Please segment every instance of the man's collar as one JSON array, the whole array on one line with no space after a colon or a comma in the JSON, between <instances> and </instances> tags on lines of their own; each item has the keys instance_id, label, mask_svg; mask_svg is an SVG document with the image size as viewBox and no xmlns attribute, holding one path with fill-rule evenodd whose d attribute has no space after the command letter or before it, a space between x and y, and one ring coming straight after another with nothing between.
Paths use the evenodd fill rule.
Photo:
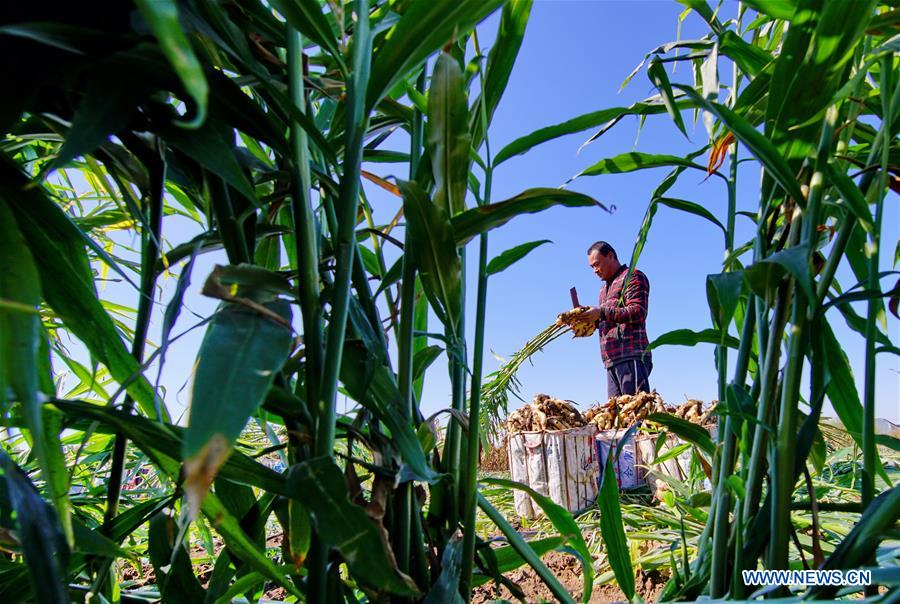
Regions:
<instances>
[{"instance_id":1,"label":"man's collar","mask_svg":"<svg viewBox=\"0 0 900 604\"><path fill-rule=\"evenodd\" d=\"M607 280L608 283L614 281L623 271L627 270L628 266L624 264L620 264L620 266L617 270L612 276L609 280Z\"/></svg>"}]
</instances>

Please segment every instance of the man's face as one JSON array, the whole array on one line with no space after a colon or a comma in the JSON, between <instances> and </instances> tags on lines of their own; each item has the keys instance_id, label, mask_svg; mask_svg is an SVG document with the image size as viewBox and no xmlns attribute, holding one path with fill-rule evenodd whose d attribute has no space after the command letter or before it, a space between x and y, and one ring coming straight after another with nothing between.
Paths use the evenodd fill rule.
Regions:
<instances>
[{"instance_id":1,"label":"man's face","mask_svg":"<svg viewBox=\"0 0 900 604\"><path fill-rule=\"evenodd\" d=\"M605 255L596 250L592 250L588 256L588 261L591 268L596 275L603 280L607 280L612 274L612 266L614 262L612 253Z\"/></svg>"}]
</instances>

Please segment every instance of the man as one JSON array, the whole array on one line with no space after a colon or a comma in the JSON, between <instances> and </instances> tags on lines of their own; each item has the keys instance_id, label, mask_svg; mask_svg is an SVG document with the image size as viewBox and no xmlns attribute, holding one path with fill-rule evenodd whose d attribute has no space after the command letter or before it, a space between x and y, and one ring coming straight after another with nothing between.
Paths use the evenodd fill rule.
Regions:
<instances>
[{"instance_id":1,"label":"man","mask_svg":"<svg viewBox=\"0 0 900 604\"><path fill-rule=\"evenodd\" d=\"M599 305L588 311L586 318L597 322L601 347L601 356L607 371L608 397L649 391L649 375L652 369L651 353L647 351L648 341L645 322L648 310L649 292L649 281L642 271L634 270L627 284L628 267L620 263L615 251L609 243L600 240L588 248L588 262L595 274L604 281L599 297Z\"/></svg>"}]
</instances>

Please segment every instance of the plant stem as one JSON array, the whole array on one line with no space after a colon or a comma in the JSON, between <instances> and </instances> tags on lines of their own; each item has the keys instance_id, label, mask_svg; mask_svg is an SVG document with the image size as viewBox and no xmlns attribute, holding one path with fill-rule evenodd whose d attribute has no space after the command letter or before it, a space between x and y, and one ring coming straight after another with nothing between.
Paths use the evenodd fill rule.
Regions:
<instances>
[{"instance_id":1,"label":"plant stem","mask_svg":"<svg viewBox=\"0 0 900 604\"><path fill-rule=\"evenodd\" d=\"M781 342L780 334L783 333L787 315L787 302L793 289L791 284L784 283L779 287L774 306L774 312L769 329L768 342L762 374L756 426L753 435L750 464L747 472L746 493L744 500L744 526L749 528L751 519L756 513L761 493L768 433L765 428L769 423L773 401L777 390L777 378L779 366Z\"/></svg>"},{"instance_id":2,"label":"plant stem","mask_svg":"<svg viewBox=\"0 0 900 604\"><path fill-rule=\"evenodd\" d=\"M146 228L142 231L141 281L131 354L140 365L143 361L145 346L153 305L153 290L156 280L155 266L159 255L159 245L161 234L166 173L166 162L161 146L158 155L148 167L150 185L151 189L147 198L149 207L143 210L149 215ZM127 438L119 432L116 436L111 462L109 482L107 486L107 504L104 513L104 527L108 527L117 513L119 499L121 492L127 444ZM126 395L122 409L128 414L133 410L134 401L130 395ZM158 413L158 420L163 421L162 413Z\"/></svg>"},{"instance_id":3,"label":"plant stem","mask_svg":"<svg viewBox=\"0 0 900 604\"><path fill-rule=\"evenodd\" d=\"M460 581L460 589L466 603L471 600L471 579L474 562L476 515L477 476L480 447L481 403L485 324L486 320L488 276L487 272L488 252L488 234L483 232L480 236L474 349L471 397L468 419L469 423L467 454L467 469L463 494L464 504L464 526L462 567ZM481 91L481 103L479 109L479 114L485 148L485 178L483 204L489 204L491 200L493 173L493 166L489 134L483 70L480 75ZM473 35L476 52L481 54L477 31Z\"/></svg>"},{"instance_id":4,"label":"plant stem","mask_svg":"<svg viewBox=\"0 0 900 604\"><path fill-rule=\"evenodd\" d=\"M875 382L876 360L875 349L877 330L876 321L883 304L879 299L870 299L868 303L865 332L866 346L864 387L862 444L863 450L862 487L861 493L863 509L875 498L875 476L877 452L875 442ZM875 208L874 227L867 244L867 253L869 266L867 287L870 292L875 292L880 290L879 277L880 235L882 225L884 195L886 191L891 136L892 112L892 100L886 92L891 90L891 80L894 72L892 55L888 55L882 61L881 72L882 125L879 132L881 140L881 167L875 190Z\"/></svg>"},{"instance_id":5,"label":"plant stem","mask_svg":"<svg viewBox=\"0 0 900 604\"><path fill-rule=\"evenodd\" d=\"M297 389L305 385L307 405L312 416L316 418L321 384L324 347L323 338L323 315L320 296L319 256L316 221L309 194L311 185L307 139L306 133L299 123L292 122L290 128L292 153L291 190L291 207L295 232L296 257L298 264L298 293L301 307L306 354L305 379L297 382ZM293 28L288 27L288 38L287 60L290 100L301 114L306 111L306 103L302 54L303 44L301 34ZM313 535L308 560L310 576L324 577L327 560L327 548L317 535ZM309 589L316 592L318 597L325 598L325 582L314 583L311 579Z\"/></svg>"},{"instance_id":6,"label":"plant stem","mask_svg":"<svg viewBox=\"0 0 900 604\"><path fill-rule=\"evenodd\" d=\"M776 437L775 464L771 469L770 482L772 493L772 499L769 550L767 568L787 570L790 532L790 505L794 484L795 449L797 433L797 403L807 340L806 335L806 296L796 287L791 320L791 332L788 348L787 363L784 374Z\"/></svg>"},{"instance_id":7,"label":"plant stem","mask_svg":"<svg viewBox=\"0 0 900 604\"><path fill-rule=\"evenodd\" d=\"M447 338L451 380L452 398L452 408L461 413L465 412L465 395L466 353L464 336L465 330L465 279L462 279L460 288L461 308L459 320L456 326L445 330ZM452 494L449 500L449 527L454 531L458 523L461 511L462 477L461 471L462 457L462 431L460 423L455 417L451 416L448 426L447 439L444 452L448 473L452 476L451 487ZM465 248L459 248L461 275L466 275Z\"/></svg>"},{"instance_id":8,"label":"plant stem","mask_svg":"<svg viewBox=\"0 0 900 604\"><path fill-rule=\"evenodd\" d=\"M717 502L715 513L712 517L712 541L711 580L710 593L713 598L724 596L727 589L727 551L729 527L728 520L732 505L730 493L725 484L727 477L731 475L734 466L735 430L734 420L729 413L724 422L724 428L718 431L717 440L721 445L718 472L714 475L715 483L713 488ZM728 205L725 257L730 257L733 251L734 231L736 210L737 145L735 142L730 154L730 173L727 183ZM727 400L727 372L728 348L723 344L716 348L716 358L718 377L719 404L725 404ZM740 351L748 359L751 345L754 321L752 306L748 306L748 311L745 315L741 336ZM746 377L736 370L734 385L743 386ZM723 339L729 328L730 323L720 325ZM736 66L734 71L735 85L737 84L737 71ZM728 271L729 267L725 265L724 270Z\"/></svg>"},{"instance_id":9,"label":"plant stem","mask_svg":"<svg viewBox=\"0 0 900 604\"><path fill-rule=\"evenodd\" d=\"M295 232L296 253L298 265L298 292L303 320L305 352L305 382L307 402L315 413L315 403L319 398L319 388L321 380L323 345L323 314L319 298L320 280L318 265L319 252L317 241L317 229L309 195L311 184L306 133L298 122L292 122L290 131L293 156L293 169L291 175L291 203ZM303 113L306 109L302 57L302 36L297 30L288 27L288 70L291 100L299 112Z\"/></svg>"},{"instance_id":10,"label":"plant stem","mask_svg":"<svg viewBox=\"0 0 900 604\"><path fill-rule=\"evenodd\" d=\"M409 421L415 422L416 414L416 402L413 390L413 368L414 344L416 266L409 234L407 228L402 263L402 276L400 294L400 316L397 340L399 361L398 372L399 390L404 402L404 410ZM399 524L398 533L394 541L396 555L400 569L406 572L409 568L408 561L410 552L411 540L410 524L414 522L413 513L418 514L411 483L406 483L398 489L397 519ZM422 112L414 108L410 142L409 179L414 179L421 155L422 133ZM420 92L424 89L425 72L424 67L417 81L417 88Z\"/></svg>"},{"instance_id":11,"label":"plant stem","mask_svg":"<svg viewBox=\"0 0 900 604\"><path fill-rule=\"evenodd\" d=\"M771 529L768 563L768 568L787 570L789 561L789 537L791 533L790 508L796 477L797 410L801 377L808 344L809 304L813 302L804 295L802 288L796 287L793 305L787 364L785 369L777 435L777 443L771 483L772 487ZM837 109L833 105L827 111L819 144L815 170L810 180L808 197L802 223L800 246L806 247L811 260L814 235L817 229L819 212L824 186L824 172L833 144L833 131L837 116ZM801 220L795 216L794 220Z\"/></svg>"},{"instance_id":12,"label":"plant stem","mask_svg":"<svg viewBox=\"0 0 900 604\"><path fill-rule=\"evenodd\" d=\"M737 420L730 414L725 418L724 429L719 431L720 437L725 437L715 483L715 497L717 504L714 516L711 570L711 598L723 597L727 589L728 539L731 528L728 521L731 510L731 494L726 485L727 477L731 475L734 469ZM748 304L741 333L741 340L733 384L737 388L744 387L755 325L755 297L751 294ZM726 399L719 404L727 403Z\"/></svg>"},{"instance_id":13,"label":"plant stem","mask_svg":"<svg viewBox=\"0 0 900 604\"><path fill-rule=\"evenodd\" d=\"M356 245L355 236L356 215L359 202L360 173L363 150L363 138L368 120L364 110L366 90L371 59L371 39L369 32L367 0L357 0L354 7L356 18L353 51L353 72L349 79L346 106L346 122L345 147L337 216L339 221L335 248L336 264L330 320L326 342L321 387L316 410L316 430L314 451L317 456L333 456L336 395L350 301L352 272ZM327 555L324 544L319 543L314 567L309 569L310 601L325 601L327 590Z\"/></svg>"}]
</instances>

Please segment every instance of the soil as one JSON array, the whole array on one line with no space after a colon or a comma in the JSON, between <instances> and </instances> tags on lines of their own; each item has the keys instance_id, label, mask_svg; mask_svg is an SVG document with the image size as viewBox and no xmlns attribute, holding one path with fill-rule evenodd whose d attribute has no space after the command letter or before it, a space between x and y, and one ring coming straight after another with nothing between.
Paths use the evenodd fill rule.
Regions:
<instances>
[{"instance_id":1,"label":"soil","mask_svg":"<svg viewBox=\"0 0 900 604\"><path fill-rule=\"evenodd\" d=\"M542 558L544 562L577 601L581 598L583 583L580 562L573 556L557 552L550 552ZM503 575L523 591L526 603L554 602L555 598L547 587L531 568L523 567ZM658 571L646 571L639 570L635 577L636 591L646 602L655 602L669 577ZM472 604L483 604L496 600L516 601L506 587L502 586L498 589L491 583L480 586L473 591ZM594 587L589 602L597 603L627 602L625 595L618 586L611 584Z\"/></svg>"}]
</instances>

